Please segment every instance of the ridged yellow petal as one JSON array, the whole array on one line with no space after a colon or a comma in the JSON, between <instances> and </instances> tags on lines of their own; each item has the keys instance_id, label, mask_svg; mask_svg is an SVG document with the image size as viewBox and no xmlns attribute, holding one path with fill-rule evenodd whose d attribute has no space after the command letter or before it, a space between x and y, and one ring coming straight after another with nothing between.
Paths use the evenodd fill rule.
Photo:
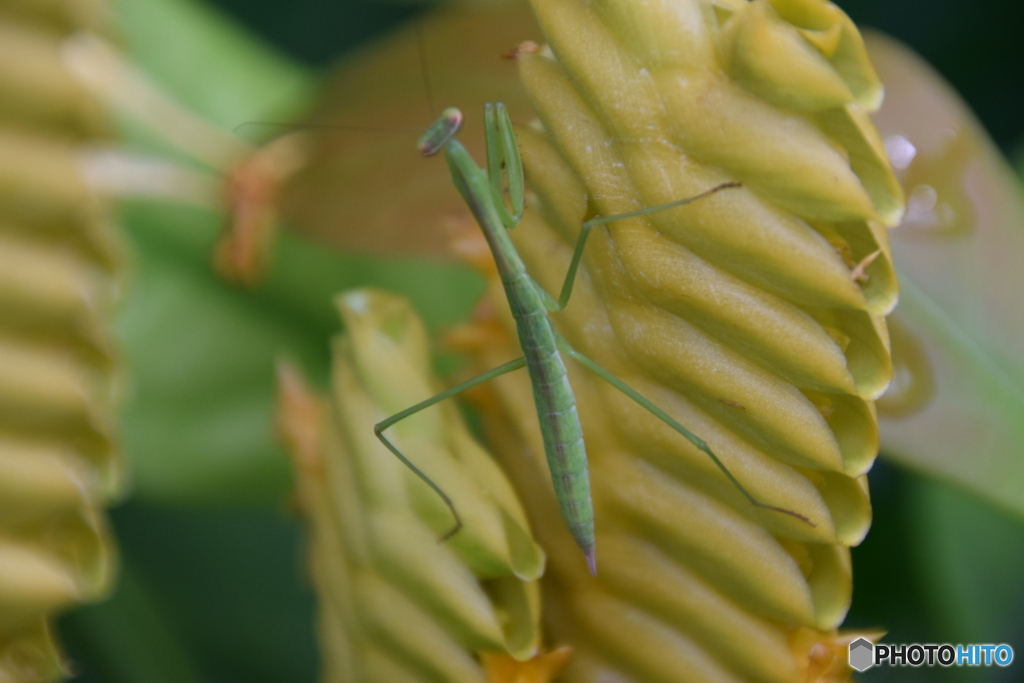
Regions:
<instances>
[{"instance_id":1,"label":"ridged yellow petal","mask_svg":"<svg viewBox=\"0 0 1024 683\"><path fill-rule=\"evenodd\" d=\"M525 377L514 374L494 381L504 415L487 408L487 426L551 559L545 584L545 620L554 643L574 647L565 681L836 681L850 678L834 632L849 608L853 582L848 548L864 539L872 512L864 475L879 450L874 403L893 375L884 316L896 303L897 289L885 230L903 215L902 193L867 114L880 103L881 88L856 29L842 11L821 0L704 1L534 0L550 50L518 57L540 122L518 131L530 188L527 216L512 235L532 276L550 292L558 292L582 221L676 201L732 180L743 184L686 206L601 226L591 235L572 301L554 324L572 345L614 373L703 438L758 501L800 513L812 523L753 507L702 453L618 391L571 363L569 369L585 431L596 507L598 579L589 578L556 510ZM491 287L494 320L479 319L477 332L461 334L483 370L515 356L515 342L483 332L496 321L508 326L506 306Z\"/></svg>"},{"instance_id":2,"label":"ridged yellow petal","mask_svg":"<svg viewBox=\"0 0 1024 683\"><path fill-rule=\"evenodd\" d=\"M79 158L85 143L103 135L109 126L103 107L76 78L62 51L70 32L100 27L104 10L101 2L10 2L0 10L0 682L41 683L65 676L49 625L56 611L104 596L110 585L117 565L102 509L120 487L121 469L113 433L117 362L111 338L111 317L121 275L121 241L109 217L110 210L88 187Z\"/></svg>"}]
</instances>

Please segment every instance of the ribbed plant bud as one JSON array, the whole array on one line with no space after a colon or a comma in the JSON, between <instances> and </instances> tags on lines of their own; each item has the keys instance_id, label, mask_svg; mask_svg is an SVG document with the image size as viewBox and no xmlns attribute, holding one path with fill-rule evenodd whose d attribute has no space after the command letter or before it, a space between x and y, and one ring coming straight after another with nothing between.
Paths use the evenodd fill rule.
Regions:
<instances>
[{"instance_id":1,"label":"ribbed plant bud","mask_svg":"<svg viewBox=\"0 0 1024 683\"><path fill-rule=\"evenodd\" d=\"M569 307L552 318L563 337L704 439L740 483L760 502L797 515L755 508L704 454L632 400L576 364L568 363L588 447L596 513L598 579L590 578L555 505L525 374L513 373L495 382L512 427L494 413L487 417L493 443L514 479L551 562L544 582L546 630L553 643L571 645L577 653L564 681L660 683L718 681L798 682L847 680L847 635L835 633L849 608L852 586L849 547L863 540L872 516L865 475L878 452L874 401L891 379L889 344L883 316L896 304L897 288L885 230L902 215L902 197L868 113L880 103L881 89L854 25L832 4L817 0L650 0L533 0L549 48L518 57L539 117L539 124L517 131L533 197L514 239L532 276L550 292L558 292L583 221L671 203L728 182L742 183L687 205L595 228ZM501 326L479 323L471 337L482 370L521 354L509 334L508 306L500 295L492 298Z\"/></svg>"},{"instance_id":2,"label":"ribbed plant bud","mask_svg":"<svg viewBox=\"0 0 1024 683\"><path fill-rule=\"evenodd\" d=\"M72 31L102 23L94 3L14 2L0 10L0 682L31 683L54 680L64 673L49 630L52 614L70 605L97 599L108 590L116 563L102 508L119 487L120 467L113 436L116 359L110 329L121 259L119 237L104 206L88 188L78 159L84 142L105 132L102 108L75 79L63 58L62 47Z\"/></svg>"},{"instance_id":3,"label":"ribbed plant bud","mask_svg":"<svg viewBox=\"0 0 1024 683\"><path fill-rule=\"evenodd\" d=\"M405 300L374 290L356 290L337 299L347 331L335 342L331 396L324 398L308 387L295 369L284 363L279 371L279 425L295 464L298 502L310 525L310 569L320 597L320 639L326 680L391 683L418 680L476 683L521 679L485 677L484 669L507 673L517 659L529 662L539 646L540 601L538 579L544 568L544 554L535 543L515 493L492 457L472 438L455 405L445 402L401 421L385 433L401 451L450 496L465 526L447 540L438 542L454 526L451 511L431 488L384 447L374 434L374 424L439 392L431 372L428 340L424 328ZM477 653L491 653L485 663L477 659ZM547 679L530 677L530 683L544 683Z\"/></svg>"}]
</instances>

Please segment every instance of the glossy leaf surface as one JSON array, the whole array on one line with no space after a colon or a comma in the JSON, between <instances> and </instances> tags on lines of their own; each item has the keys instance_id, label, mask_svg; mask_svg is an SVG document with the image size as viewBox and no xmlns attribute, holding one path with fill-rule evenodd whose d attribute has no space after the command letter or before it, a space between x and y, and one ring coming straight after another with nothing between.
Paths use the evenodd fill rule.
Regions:
<instances>
[{"instance_id":1,"label":"glossy leaf surface","mask_svg":"<svg viewBox=\"0 0 1024 683\"><path fill-rule=\"evenodd\" d=\"M1024 513L1024 344L1024 308L1019 293L1024 287L1024 195L1012 171L960 98L925 64L893 40L875 34L868 44L887 88L886 102L875 118L908 195L907 217L890 235L902 293L891 328L895 369L894 383L878 405L885 454L909 466L963 486L1016 513Z\"/></svg>"}]
</instances>

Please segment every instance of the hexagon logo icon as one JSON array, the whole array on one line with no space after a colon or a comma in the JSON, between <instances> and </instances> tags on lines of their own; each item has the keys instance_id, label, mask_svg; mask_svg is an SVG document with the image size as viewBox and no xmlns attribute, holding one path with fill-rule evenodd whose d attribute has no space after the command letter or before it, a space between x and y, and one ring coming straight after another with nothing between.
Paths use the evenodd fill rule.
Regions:
<instances>
[{"instance_id":1,"label":"hexagon logo icon","mask_svg":"<svg viewBox=\"0 0 1024 683\"><path fill-rule=\"evenodd\" d=\"M874 645L869 641L864 638L859 638L849 644L849 663L852 668L859 672L863 672L873 665L873 657Z\"/></svg>"}]
</instances>

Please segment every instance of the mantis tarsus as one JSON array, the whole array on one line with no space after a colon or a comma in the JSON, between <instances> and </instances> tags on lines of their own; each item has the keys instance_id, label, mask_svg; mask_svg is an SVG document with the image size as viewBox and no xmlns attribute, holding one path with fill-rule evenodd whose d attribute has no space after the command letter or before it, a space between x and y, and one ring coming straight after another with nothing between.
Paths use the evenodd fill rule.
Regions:
<instances>
[{"instance_id":1,"label":"mantis tarsus","mask_svg":"<svg viewBox=\"0 0 1024 683\"><path fill-rule=\"evenodd\" d=\"M420 139L419 150L426 157L444 150L455 184L474 214L490 247L514 317L523 356L458 385L390 417L374 426L375 433L385 446L422 479L447 503L457 523L444 539L456 533L463 524L449 496L410 461L383 435L386 429L405 418L472 387L525 366L529 374L546 453L556 493L564 519L584 555L591 574L596 575L594 520L583 432L561 354L573 358L671 427L710 457L729 480L756 507L790 515L813 526L809 519L799 513L758 502L737 480L704 441L600 365L572 348L555 330L546 314L562 310L567 305L587 238L592 227L688 204L740 183L726 183L689 198L628 213L592 219L583 224L558 300L554 299L529 276L507 232L520 222L524 205L524 183L523 168L512 124L504 105L485 105L487 172L477 166L465 148L454 137L463 121L461 111L449 107ZM510 212L503 197L506 180L511 208Z\"/></svg>"}]
</instances>

